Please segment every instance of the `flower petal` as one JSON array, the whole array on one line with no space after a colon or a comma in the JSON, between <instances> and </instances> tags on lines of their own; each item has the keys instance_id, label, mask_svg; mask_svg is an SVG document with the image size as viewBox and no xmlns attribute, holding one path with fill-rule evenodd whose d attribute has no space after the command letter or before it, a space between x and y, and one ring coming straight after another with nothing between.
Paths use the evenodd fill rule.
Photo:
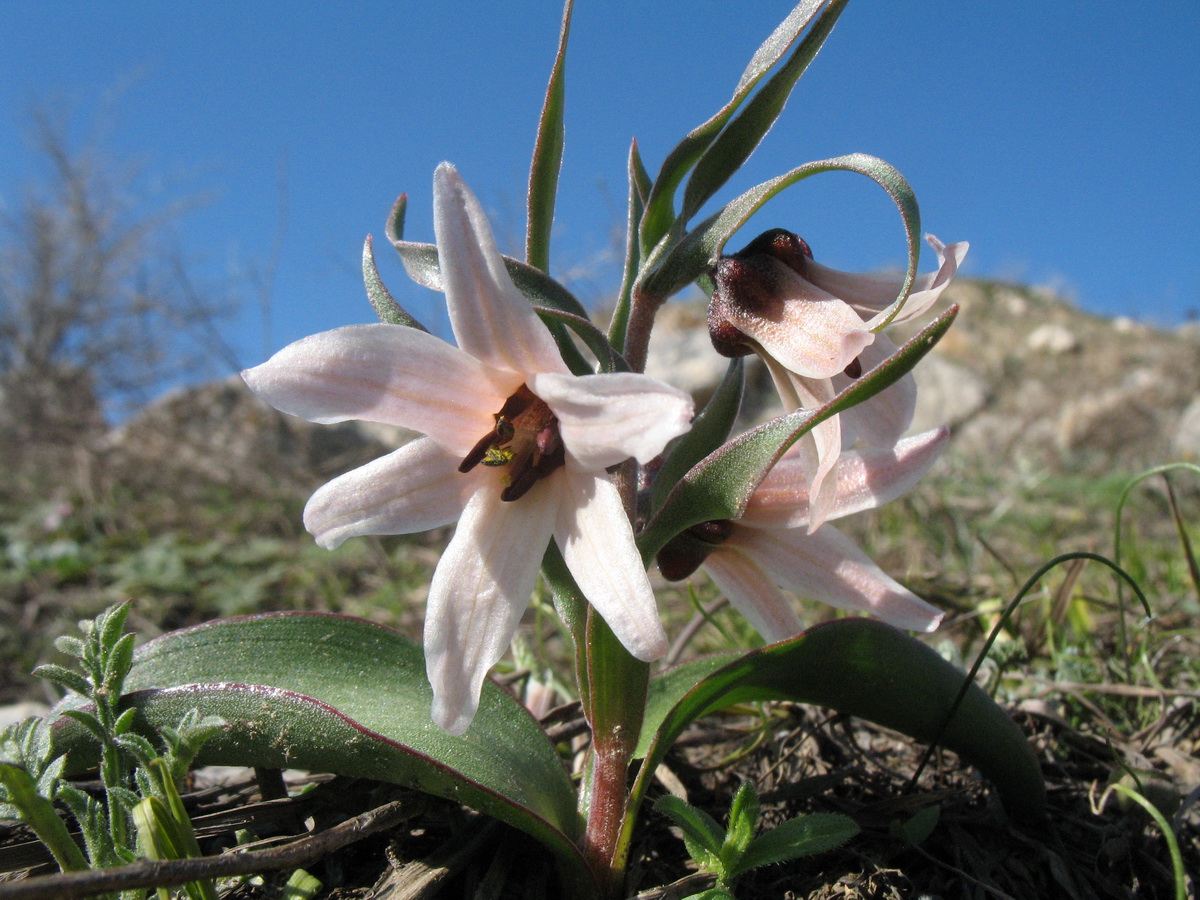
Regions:
<instances>
[{"instance_id":1,"label":"flower petal","mask_svg":"<svg viewBox=\"0 0 1200 900\"><path fill-rule=\"evenodd\" d=\"M309 336L285 347L265 363L241 374L251 390L281 411L323 424L359 419L401 426L424 433L461 457L494 425L492 416L521 382L520 376L491 369L455 347L428 333L398 325L373 324L349 326Z\"/></svg>"},{"instance_id":2,"label":"flower petal","mask_svg":"<svg viewBox=\"0 0 1200 900\"><path fill-rule=\"evenodd\" d=\"M877 507L906 493L923 476L945 448L949 435L948 428L939 428L902 440L891 448L872 448L842 453L831 479L836 485L836 494L828 518L835 519ZM807 480L802 461L794 454L788 454L776 464L753 494L740 521L743 526L759 528L805 528L809 523Z\"/></svg>"},{"instance_id":3,"label":"flower petal","mask_svg":"<svg viewBox=\"0 0 1200 900\"><path fill-rule=\"evenodd\" d=\"M610 373L579 377L546 373L531 376L527 381L529 388L548 405L558 419L560 432L568 453L581 467L591 470L603 469L632 457L643 463L656 457L670 440L686 432L692 416L693 402L689 394L647 376L633 373Z\"/></svg>"},{"instance_id":4,"label":"flower petal","mask_svg":"<svg viewBox=\"0 0 1200 900\"><path fill-rule=\"evenodd\" d=\"M722 545L705 560L703 566L718 588L732 604L768 642L780 641L798 634L804 626L788 599L778 588L767 574L745 554L735 547Z\"/></svg>"},{"instance_id":5,"label":"flower petal","mask_svg":"<svg viewBox=\"0 0 1200 900\"><path fill-rule=\"evenodd\" d=\"M558 477L564 479L564 495L554 532L555 539L578 586L629 652L640 660L650 661L661 657L668 649L667 638L659 618L654 595L617 490L607 475L577 471L568 465Z\"/></svg>"},{"instance_id":6,"label":"flower petal","mask_svg":"<svg viewBox=\"0 0 1200 900\"><path fill-rule=\"evenodd\" d=\"M806 276L822 290L840 298L855 309L862 319L866 320L883 311L895 301L904 278L890 275L872 275L842 272L810 261L807 266ZM953 278L969 247L965 241L945 246L934 236L926 234L926 240L938 256L938 268L936 272L917 278L903 309L894 321L900 322L918 315L930 307ZM868 329L876 323L873 319L867 322Z\"/></svg>"},{"instance_id":7,"label":"flower petal","mask_svg":"<svg viewBox=\"0 0 1200 900\"><path fill-rule=\"evenodd\" d=\"M816 425L795 444L792 452L800 461L807 475L810 530L814 530L826 520L835 498L836 485L828 479L836 464L843 445L841 417L836 415ZM832 380L803 377L788 371L776 361L768 357L764 360L785 406L797 409L815 409L832 400L835 394Z\"/></svg>"},{"instance_id":8,"label":"flower petal","mask_svg":"<svg viewBox=\"0 0 1200 900\"><path fill-rule=\"evenodd\" d=\"M857 439L871 446L888 447L900 440L911 426L916 406L916 382L911 371L876 395L840 414L843 425L842 445L847 446ZM873 369L898 351L897 346L886 336L878 334L874 343L864 351L860 358L864 372ZM843 373L832 378L834 392L839 392L851 384L852 380Z\"/></svg>"},{"instance_id":9,"label":"flower petal","mask_svg":"<svg viewBox=\"0 0 1200 900\"><path fill-rule=\"evenodd\" d=\"M847 538L830 525L817 532L807 533L801 529L763 529L737 528L725 545L739 549L760 565L773 581L785 590L840 608L867 612L898 628L921 631L933 631L942 619L943 614L892 579Z\"/></svg>"},{"instance_id":10,"label":"flower petal","mask_svg":"<svg viewBox=\"0 0 1200 900\"><path fill-rule=\"evenodd\" d=\"M465 732L477 710L482 682L488 671L505 653L532 594L543 553L553 530L559 494L554 478L537 483L519 502L501 502L498 490L477 490L466 506L452 540L439 561L430 586L424 631L427 674L434 693L432 712L435 723L454 736Z\"/></svg>"},{"instance_id":11,"label":"flower petal","mask_svg":"<svg viewBox=\"0 0 1200 900\"><path fill-rule=\"evenodd\" d=\"M764 354L773 357L785 368L801 376L812 378L827 378L844 370L874 338L854 309L833 294L809 282L782 264L777 263L778 287L772 295L757 298L758 302L751 308L745 304L730 302L720 304L720 315L761 347Z\"/></svg>"},{"instance_id":12,"label":"flower petal","mask_svg":"<svg viewBox=\"0 0 1200 900\"><path fill-rule=\"evenodd\" d=\"M463 474L458 471L459 457L446 451L429 438L420 438L383 457L349 472L325 484L310 497L304 512L304 524L322 548L333 550L350 537L372 534L398 534L415 533L450 524L458 519L469 497L489 473L479 471Z\"/></svg>"},{"instance_id":13,"label":"flower petal","mask_svg":"<svg viewBox=\"0 0 1200 900\"><path fill-rule=\"evenodd\" d=\"M549 331L511 280L480 204L453 166L443 162L434 173L434 219L441 272L451 324L459 347L471 355L494 366L525 374L535 372L568 372Z\"/></svg>"}]
</instances>

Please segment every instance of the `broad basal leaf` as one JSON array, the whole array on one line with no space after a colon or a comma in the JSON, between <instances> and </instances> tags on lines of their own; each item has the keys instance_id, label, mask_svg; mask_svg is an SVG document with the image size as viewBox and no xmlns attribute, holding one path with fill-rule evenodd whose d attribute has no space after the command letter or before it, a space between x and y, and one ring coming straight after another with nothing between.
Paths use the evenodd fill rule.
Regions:
<instances>
[{"instance_id":1,"label":"broad basal leaf","mask_svg":"<svg viewBox=\"0 0 1200 900\"><path fill-rule=\"evenodd\" d=\"M189 709L221 717L229 726L208 740L199 756L202 763L301 768L393 782L460 801L531 834L556 852L568 881L584 886L590 879L573 843L579 829L573 787L554 748L528 711L496 685L485 683L478 715L464 737L450 737L430 720L431 697L420 647L394 631L361 619L316 613L282 613L219 620L159 637L139 649L126 684L126 703L138 708L142 728L173 727ZM55 748L78 752L90 746L81 728L64 717L55 724Z\"/></svg>"}]
</instances>

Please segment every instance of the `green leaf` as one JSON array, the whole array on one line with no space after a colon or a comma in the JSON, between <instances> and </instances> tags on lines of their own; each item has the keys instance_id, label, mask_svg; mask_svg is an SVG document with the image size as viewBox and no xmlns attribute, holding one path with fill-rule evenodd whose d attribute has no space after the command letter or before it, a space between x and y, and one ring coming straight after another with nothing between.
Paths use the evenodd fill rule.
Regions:
<instances>
[{"instance_id":1,"label":"green leaf","mask_svg":"<svg viewBox=\"0 0 1200 900\"><path fill-rule=\"evenodd\" d=\"M99 632L99 642L101 647L106 649L112 647L121 636L125 622L131 610L132 602L128 600L108 608L99 615L96 620L96 625Z\"/></svg>"},{"instance_id":2,"label":"green leaf","mask_svg":"<svg viewBox=\"0 0 1200 900\"><path fill-rule=\"evenodd\" d=\"M630 367L627 361L612 347L606 335L595 326L590 320L561 310L535 306L535 309L545 323L561 323L576 333L596 357L601 372L629 371ZM575 374L590 374L591 366L585 366L586 370Z\"/></svg>"},{"instance_id":3,"label":"green leaf","mask_svg":"<svg viewBox=\"0 0 1200 900\"><path fill-rule=\"evenodd\" d=\"M526 245L526 260L532 266L545 272L549 272L549 250L557 187L563 151L564 111L564 78L566 51L572 13L573 0L565 0L558 47L547 89L540 119L530 172Z\"/></svg>"},{"instance_id":4,"label":"green leaf","mask_svg":"<svg viewBox=\"0 0 1200 900\"><path fill-rule=\"evenodd\" d=\"M668 155L661 167L648 197L640 231L642 254L647 255L669 231L674 221L673 200L678 185L713 141L763 76L778 62L807 26L825 0L803 0L773 32L755 53L741 77L730 100L710 119L690 132Z\"/></svg>"},{"instance_id":5,"label":"green leaf","mask_svg":"<svg viewBox=\"0 0 1200 900\"><path fill-rule=\"evenodd\" d=\"M107 737L106 731L97 717L82 709L65 709L63 715L72 719L85 729L94 739L103 743Z\"/></svg>"},{"instance_id":6,"label":"green leaf","mask_svg":"<svg viewBox=\"0 0 1200 900\"><path fill-rule=\"evenodd\" d=\"M860 829L853 820L843 815L818 813L793 818L766 832L752 841L731 875L735 877L760 866L781 862L834 849L857 835Z\"/></svg>"},{"instance_id":7,"label":"green leaf","mask_svg":"<svg viewBox=\"0 0 1200 900\"><path fill-rule=\"evenodd\" d=\"M822 47L848 0L834 0L814 22L812 28L792 53L788 60L754 95L720 133L699 159L685 189L680 218L686 222L719 190L750 156L780 115L796 83Z\"/></svg>"},{"instance_id":8,"label":"green leaf","mask_svg":"<svg viewBox=\"0 0 1200 900\"><path fill-rule=\"evenodd\" d=\"M651 185L639 153L636 138L631 144L628 162L628 174L629 188L625 255L622 279L609 329L609 337L613 347L623 353L632 300L632 289L641 263L641 253L638 235L638 224L641 220Z\"/></svg>"},{"instance_id":9,"label":"green leaf","mask_svg":"<svg viewBox=\"0 0 1200 900\"><path fill-rule=\"evenodd\" d=\"M940 818L940 807L936 805L931 805L925 807L906 820L894 820L890 823L889 832L893 837L915 845L921 844L932 834Z\"/></svg>"},{"instance_id":10,"label":"green leaf","mask_svg":"<svg viewBox=\"0 0 1200 900\"><path fill-rule=\"evenodd\" d=\"M590 696L586 657L583 649L587 641L588 604L569 569L556 543L552 540L548 545L543 557L541 573L550 591L556 612L570 633L573 644L572 657L575 661L575 674L582 704L585 709L590 707Z\"/></svg>"},{"instance_id":11,"label":"green leaf","mask_svg":"<svg viewBox=\"0 0 1200 900\"><path fill-rule=\"evenodd\" d=\"M846 388L827 404L815 410L800 410L769 421L721 447L692 468L671 490L666 500L639 536L638 543L645 559L651 559L674 536L701 522L739 518L754 491L770 469L794 442L822 421L877 394L909 372L947 331L958 312L953 305L886 360Z\"/></svg>"},{"instance_id":12,"label":"green leaf","mask_svg":"<svg viewBox=\"0 0 1200 900\"><path fill-rule=\"evenodd\" d=\"M0 762L0 784L4 789L7 801L19 810L22 820L32 829L39 839L51 852L62 871L80 871L88 868L87 861L69 833L50 800L39 793L38 786L32 776L22 768L6 762Z\"/></svg>"},{"instance_id":13,"label":"green leaf","mask_svg":"<svg viewBox=\"0 0 1200 900\"><path fill-rule=\"evenodd\" d=\"M723 874L720 852L726 837L725 830L707 813L677 797L668 794L658 799L654 807L669 817L682 831L689 844L689 854L697 864L704 868Z\"/></svg>"},{"instance_id":14,"label":"green leaf","mask_svg":"<svg viewBox=\"0 0 1200 900\"><path fill-rule=\"evenodd\" d=\"M64 654L71 656L77 659L82 659L86 653L86 646L82 640L73 636L63 635L54 639L53 644L55 648Z\"/></svg>"},{"instance_id":15,"label":"green leaf","mask_svg":"<svg viewBox=\"0 0 1200 900\"><path fill-rule=\"evenodd\" d=\"M121 693L121 687L130 667L134 647L135 637L132 633L128 633L118 639L106 655L103 676L103 687L111 694L117 696Z\"/></svg>"},{"instance_id":16,"label":"green leaf","mask_svg":"<svg viewBox=\"0 0 1200 900\"><path fill-rule=\"evenodd\" d=\"M658 510L675 484L696 464L719 447L727 438L736 420L741 404L744 387L744 363L742 358L731 359L724 378L702 410L695 416L691 428L668 448L665 461L655 476L651 492L651 511Z\"/></svg>"},{"instance_id":17,"label":"green leaf","mask_svg":"<svg viewBox=\"0 0 1200 900\"><path fill-rule=\"evenodd\" d=\"M721 854L731 878L737 870L735 864L747 850L754 836L760 811L760 803L752 785L748 782L744 782L736 793L730 809L729 823Z\"/></svg>"},{"instance_id":18,"label":"green leaf","mask_svg":"<svg viewBox=\"0 0 1200 900\"><path fill-rule=\"evenodd\" d=\"M664 719L638 776L631 807L635 809L647 780L668 748L689 723L706 714L734 704L766 700L788 700L816 704L866 719L926 742L936 739L990 777L1006 807L1016 817L1035 821L1045 813L1045 788L1038 761L1024 736L1005 712L974 683L970 683L956 711L953 705L966 676L918 639L876 620L854 617L820 624L791 639L751 652L700 682Z\"/></svg>"},{"instance_id":19,"label":"green leaf","mask_svg":"<svg viewBox=\"0 0 1200 900\"><path fill-rule=\"evenodd\" d=\"M696 657L653 676L648 686L646 707L639 742L634 752L634 759L641 759L646 756L665 718L684 696L702 680L739 657L739 653L729 652Z\"/></svg>"},{"instance_id":20,"label":"green leaf","mask_svg":"<svg viewBox=\"0 0 1200 900\"><path fill-rule=\"evenodd\" d=\"M364 282L369 301L381 323L402 325L424 331L429 331L395 300L384 284L378 272L373 253L373 240L369 234L364 241L362 264ZM402 217L406 197L402 195L397 202Z\"/></svg>"},{"instance_id":21,"label":"green leaf","mask_svg":"<svg viewBox=\"0 0 1200 900\"><path fill-rule=\"evenodd\" d=\"M668 297L690 284L714 265L729 238L775 195L804 179L821 172L848 171L868 176L885 190L899 209L906 230L908 249L908 267L900 294L881 321L880 328L890 322L908 295L916 275L920 244L919 210L912 189L896 169L878 158L864 154L852 154L805 164L753 188L732 201L668 247L661 245L644 266L642 291L652 297Z\"/></svg>"},{"instance_id":22,"label":"green leaf","mask_svg":"<svg viewBox=\"0 0 1200 900\"><path fill-rule=\"evenodd\" d=\"M360 619L325 614L281 613L220 620L165 635L146 644L135 655L124 703L138 709L144 728L174 727L194 707L202 715L220 716L229 726L208 739L198 757L200 762L282 768L293 767L387 781L458 800L530 834L548 846L561 862L565 880L587 894L595 889L573 842L580 832L573 787L555 751L536 722L523 707L494 683L485 682L478 715L465 736L452 738L430 721L431 696L420 648L397 632ZM61 718L55 725L55 749L86 752L86 742Z\"/></svg>"},{"instance_id":23,"label":"green leaf","mask_svg":"<svg viewBox=\"0 0 1200 900\"><path fill-rule=\"evenodd\" d=\"M92 686L83 675L75 671L56 664L45 664L36 667L31 674L35 676L48 680L68 690L83 696L90 696L92 692Z\"/></svg>"}]
</instances>

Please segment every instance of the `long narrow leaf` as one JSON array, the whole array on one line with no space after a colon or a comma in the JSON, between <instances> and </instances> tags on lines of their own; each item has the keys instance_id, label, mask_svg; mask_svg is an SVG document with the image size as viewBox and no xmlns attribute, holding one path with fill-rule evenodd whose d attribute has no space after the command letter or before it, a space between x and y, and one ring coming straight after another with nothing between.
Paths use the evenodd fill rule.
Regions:
<instances>
[{"instance_id":1,"label":"long narrow leaf","mask_svg":"<svg viewBox=\"0 0 1200 900\"><path fill-rule=\"evenodd\" d=\"M997 704L973 682L959 695L966 675L924 644L904 632L872 619L854 617L823 623L795 637L747 654L699 682L665 717L650 747L633 788L631 807L636 809L660 760L688 724L702 716L735 704L768 700L788 700L819 705L880 724L927 742L935 739L980 769L992 781L1010 814L1033 821L1045 815L1045 787L1038 760L1019 728ZM627 852L631 825L622 836L621 848Z\"/></svg>"},{"instance_id":2,"label":"long narrow leaf","mask_svg":"<svg viewBox=\"0 0 1200 900\"><path fill-rule=\"evenodd\" d=\"M820 50L835 24L848 0L834 0L817 19L787 61L754 95L720 133L699 159L685 189L680 219L686 222L719 190L750 156L780 115L796 83Z\"/></svg>"},{"instance_id":3,"label":"long narrow leaf","mask_svg":"<svg viewBox=\"0 0 1200 900\"><path fill-rule=\"evenodd\" d=\"M826 0L802 0L757 50L742 75L731 99L706 122L689 132L669 154L662 164L647 202L640 233L643 256L650 251L669 230L674 219L673 200L678 185L740 106L766 72L778 62L811 21Z\"/></svg>"},{"instance_id":4,"label":"long narrow leaf","mask_svg":"<svg viewBox=\"0 0 1200 900\"><path fill-rule=\"evenodd\" d=\"M629 183L626 244L622 280L609 328L609 340L618 351L623 352L632 299L632 288L636 280L642 258L638 232L650 188L650 181L640 156L636 139L631 144L628 162L628 179Z\"/></svg>"},{"instance_id":5,"label":"long narrow leaf","mask_svg":"<svg viewBox=\"0 0 1200 900\"><path fill-rule=\"evenodd\" d=\"M558 46L545 97L536 138L530 173L527 216L526 261L532 266L545 272L549 271L550 242L559 173L563 154L565 61L573 4L573 0L565 0Z\"/></svg>"},{"instance_id":6,"label":"long narrow leaf","mask_svg":"<svg viewBox=\"0 0 1200 900\"><path fill-rule=\"evenodd\" d=\"M668 297L682 289L708 271L716 262L729 238L737 231L776 194L806 178L823 172L847 171L865 175L881 186L898 207L906 232L908 261L905 279L897 299L879 318L875 331L887 325L900 309L911 290L916 274L920 248L920 217L915 195L908 183L894 167L875 157L864 154L849 155L807 163L755 187L736 198L669 247L659 246L654 258L645 263L642 290L650 297Z\"/></svg>"}]
</instances>

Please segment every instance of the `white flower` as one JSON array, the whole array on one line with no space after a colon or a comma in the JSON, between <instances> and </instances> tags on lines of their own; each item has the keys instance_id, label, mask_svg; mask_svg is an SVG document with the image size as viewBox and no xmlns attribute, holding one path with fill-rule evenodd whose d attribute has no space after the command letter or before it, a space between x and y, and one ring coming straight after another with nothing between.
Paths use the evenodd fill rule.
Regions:
<instances>
[{"instance_id":1,"label":"white flower","mask_svg":"<svg viewBox=\"0 0 1200 900\"><path fill-rule=\"evenodd\" d=\"M932 632L944 615L891 578L846 537L828 524L810 533L810 499L804 463L796 453L789 453L769 472L738 519L704 523L681 536L659 556L660 570L673 581L685 577L701 564L725 596L769 643L797 635L804 627L784 591L814 599L836 607L867 612L899 628ZM830 476L835 496L828 517L834 519L878 506L905 493L927 471L947 443L948 431L943 427L903 440L888 450L873 448L841 454Z\"/></svg>"},{"instance_id":2,"label":"white flower","mask_svg":"<svg viewBox=\"0 0 1200 900\"><path fill-rule=\"evenodd\" d=\"M880 364L898 349L885 335L871 332L901 290L902 278L845 273L815 263L808 245L795 235L777 228L758 237L740 252L720 259L713 276L715 289L709 311L710 334L717 349L730 357L756 351L766 364L784 405L790 409L812 409L824 405L862 373ZM892 447L909 429L915 408L916 386L911 372L874 397L817 425L796 449L808 468L813 501L809 527L813 531L832 514L833 490L827 479L842 449L860 439L865 446ZM918 278L895 323L904 322L925 312L951 282L970 245L964 242L945 245L929 234L925 238L938 256L938 271Z\"/></svg>"},{"instance_id":3,"label":"white flower","mask_svg":"<svg viewBox=\"0 0 1200 900\"><path fill-rule=\"evenodd\" d=\"M434 177L434 215L442 281L457 347L418 329L383 324L351 326L301 339L242 376L250 387L278 409L322 424L361 419L403 426L426 436L321 487L308 502L303 521L322 547L333 548L355 535L412 533L458 522L455 534L437 566L430 587L424 637L428 676L434 692L433 719L452 735L464 732L475 714L483 678L508 647L533 590L544 551L552 537L584 595L635 657L649 661L665 653L666 641L648 580L618 493L604 469L631 457L646 463L688 427L693 406L688 395L641 374L624 373L573 376L562 361L550 332L511 281L480 205L452 166L442 163Z\"/></svg>"}]
</instances>

